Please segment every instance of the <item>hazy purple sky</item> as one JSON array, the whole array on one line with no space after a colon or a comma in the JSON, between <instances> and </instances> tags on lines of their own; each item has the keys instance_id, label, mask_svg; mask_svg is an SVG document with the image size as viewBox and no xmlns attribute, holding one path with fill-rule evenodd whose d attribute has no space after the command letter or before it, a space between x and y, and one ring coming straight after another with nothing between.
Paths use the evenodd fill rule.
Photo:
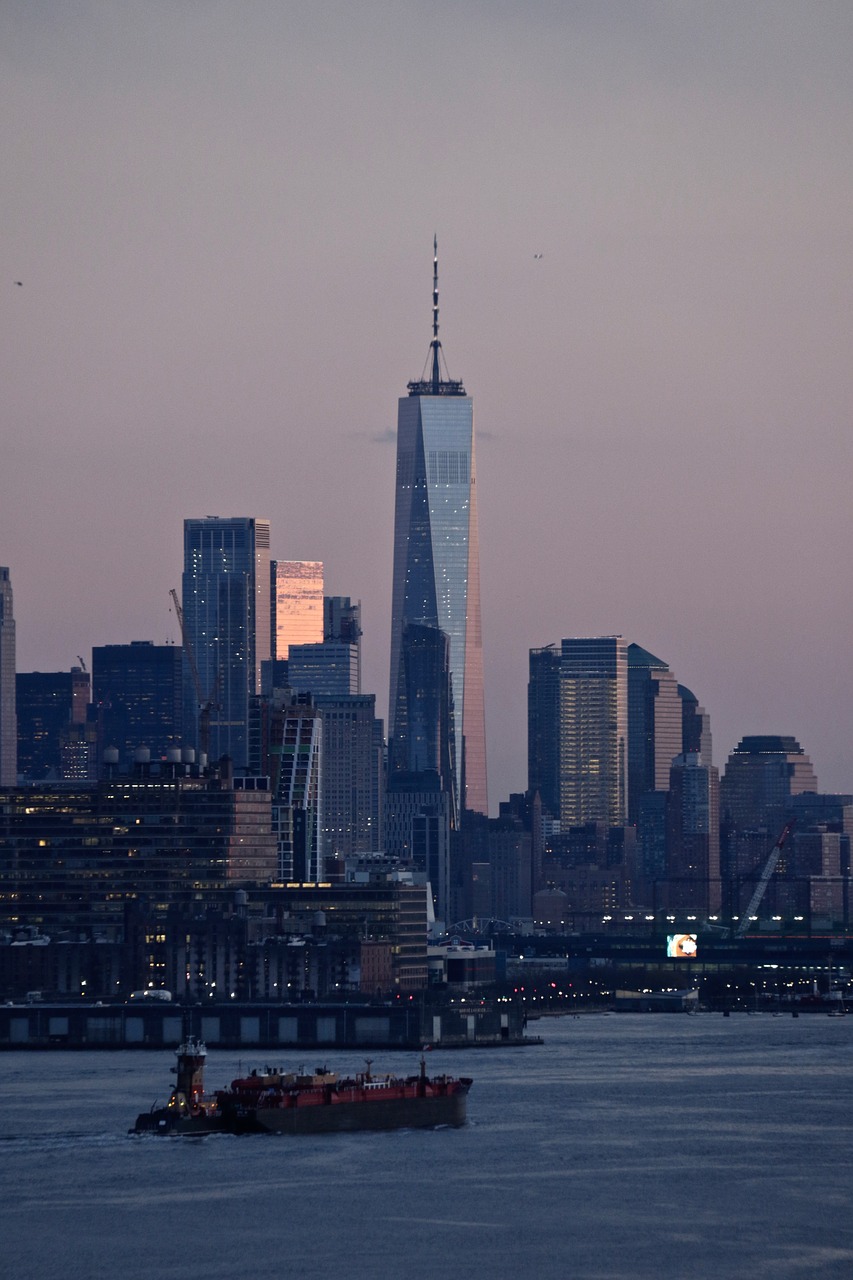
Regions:
<instances>
[{"instance_id":1,"label":"hazy purple sky","mask_svg":"<svg viewBox=\"0 0 853 1280\"><path fill-rule=\"evenodd\" d=\"M4 0L0 10L0 136L2 175L0 562L12 568L20 670L67 668L96 644L177 638L167 592L180 584L183 517L209 514L269 516L275 556L324 560L327 590L363 600L366 687L387 710L396 400L424 366L430 334L432 234L439 233L442 340L450 372L475 396L491 805L525 785L527 649L564 637L619 632L664 658L710 712L718 765L743 733L794 733L812 757L823 790L853 790L850 682L853 266L853 6L847 1L454 0L75 2Z\"/></svg>"}]
</instances>

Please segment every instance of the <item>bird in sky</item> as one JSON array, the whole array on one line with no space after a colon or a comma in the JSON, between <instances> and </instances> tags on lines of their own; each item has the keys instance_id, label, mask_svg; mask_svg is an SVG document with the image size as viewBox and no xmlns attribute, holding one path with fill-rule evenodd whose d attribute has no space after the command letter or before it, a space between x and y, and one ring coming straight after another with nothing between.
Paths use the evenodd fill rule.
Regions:
<instances>
[{"instance_id":1,"label":"bird in sky","mask_svg":"<svg viewBox=\"0 0 853 1280\"><path fill-rule=\"evenodd\" d=\"M20 287L22 287L23 283L22 281L15 281L15 284Z\"/></svg>"},{"instance_id":2,"label":"bird in sky","mask_svg":"<svg viewBox=\"0 0 853 1280\"><path fill-rule=\"evenodd\" d=\"M543 258L543 254L541 253L536 253L535 252L534 257L535 260L539 260Z\"/></svg>"}]
</instances>

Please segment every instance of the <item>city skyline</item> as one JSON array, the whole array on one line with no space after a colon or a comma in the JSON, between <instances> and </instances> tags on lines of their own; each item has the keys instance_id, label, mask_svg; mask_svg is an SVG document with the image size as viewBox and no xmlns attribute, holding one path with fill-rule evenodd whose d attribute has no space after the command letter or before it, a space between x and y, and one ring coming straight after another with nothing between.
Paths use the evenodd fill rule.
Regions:
<instances>
[{"instance_id":1,"label":"city skyline","mask_svg":"<svg viewBox=\"0 0 853 1280\"><path fill-rule=\"evenodd\" d=\"M853 378L847 346L853 179L848 147L853 101L845 55L853 40L853 11L841 3L773 5L573 4L524 12L467 2L453 8L452 39L437 62L423 34L426 8L332 5L324 16L250 0L240 13L111 8L84 3L48 22L32 5L10 0L0 16L0 138L11 172L0 317L5 436L0 482L0 558L14 581L18 671L68 669L94 645L180 639L167 594L180 577L180 524L192 511L267 512L278 554L325 562L328 589L363 601L364 685L387 720L395 401L427 324L422 261L435 229L441 239L447 343L477 401L488 752L492 806L525 783L527 653L559 636L622 633L663 654L711 715L720 766L745 734L794 734L829 791L853 785L845 645L853 585L846 559L853 523L845 486L853 458Z\"/></svg>"}]
</instances>

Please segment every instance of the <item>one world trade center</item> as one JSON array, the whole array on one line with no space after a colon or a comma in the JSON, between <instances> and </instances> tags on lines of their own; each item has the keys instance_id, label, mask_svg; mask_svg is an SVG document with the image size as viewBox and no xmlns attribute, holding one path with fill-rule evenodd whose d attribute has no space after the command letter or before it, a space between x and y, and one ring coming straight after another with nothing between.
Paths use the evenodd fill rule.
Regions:
<instances>
[{"instance_id":1,"label":"one world trade center","mask_svg":"<svg viewBox=\"0 0 853 1280\"><path fill-rule=\"evenodd\" d=\"M423 379L408 383L408 395L399 400L398 414L389 723L391 746L405 731L412 692L405 670L407 628L433 628L448 636L452 737L451 747L458 809L488 813L473 405L461 382L448 379L438 336L438 283L436 242L433 287L433 336Z\"/></svg>"}]
</instances>

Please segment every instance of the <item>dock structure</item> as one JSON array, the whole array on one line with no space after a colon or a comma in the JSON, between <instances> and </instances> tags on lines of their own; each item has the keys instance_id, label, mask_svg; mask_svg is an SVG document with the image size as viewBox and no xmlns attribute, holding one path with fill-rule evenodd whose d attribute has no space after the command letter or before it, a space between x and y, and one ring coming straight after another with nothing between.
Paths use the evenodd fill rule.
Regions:
<instances>
[{"instance_id":1,"label":"dock structure","mask_svg":"<svg viewBox=\"0 0 853 1280\"><path fill-rule=\"evenodd\" d=\"M435 1048L521 1045L537 1042L524 1036L521 1016L515 1007L494 1000L428 1004L409 1000L377 1005L348 1003L330 1004L235 1003L186 1006L165 1001L146 1001L110 1004L33 1002L0 1006L0 1049L57 1048L167 1048L178 1044L189 1030L213 1048L348 1048L417 1049L428 1043Z\"/></svg>"}]
</instances>

